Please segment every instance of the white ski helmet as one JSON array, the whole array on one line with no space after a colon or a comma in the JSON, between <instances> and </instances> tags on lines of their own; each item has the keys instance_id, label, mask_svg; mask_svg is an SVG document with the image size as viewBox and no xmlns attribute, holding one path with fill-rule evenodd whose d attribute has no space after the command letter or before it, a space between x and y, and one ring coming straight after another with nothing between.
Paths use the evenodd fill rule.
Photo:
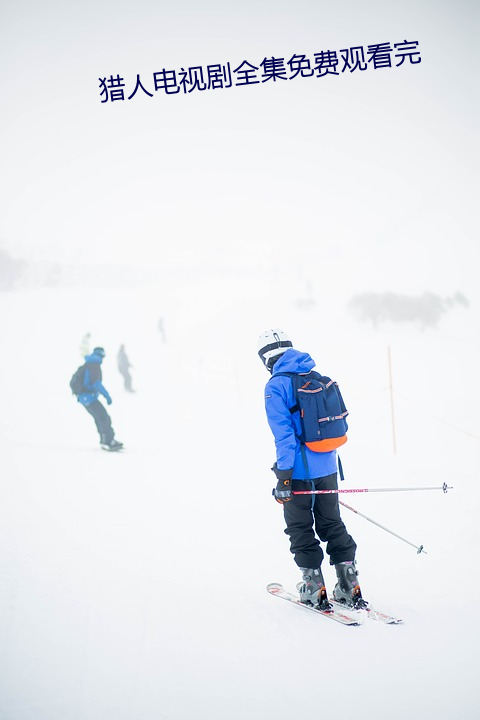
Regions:
<instances>
[{"instance_id":1,"label":"white ski helmet","mask_svg":"<svg viewBox=\"0 0 480 720\"><path fill-rule=\"evenodd\" d=\"M258 354L267 368L271 370L273 366L273 360L277 358L289 348L293 347L292 342L285 332L278 328L264 331L259 337L257 345Z\"/></svg>"}]
</instances>

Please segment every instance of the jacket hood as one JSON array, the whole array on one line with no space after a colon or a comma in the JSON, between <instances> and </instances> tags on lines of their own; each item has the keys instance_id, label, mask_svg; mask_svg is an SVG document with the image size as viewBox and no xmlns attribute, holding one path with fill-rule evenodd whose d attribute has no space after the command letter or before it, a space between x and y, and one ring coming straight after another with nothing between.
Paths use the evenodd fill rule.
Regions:
<instances>
[{"instance_id":1,"label":"jacket hood","mask_svg":"<svg viewBox=\"0 0 480 720\"><path fill-rule=\"evenodd\" d=\"M88 355L84 358L86 363L96 363L101 364L103 360L103 357L94 353Z\"/></svg>"},{"instance_id":2,"label":"jacket hood","mask_svg":"<svg viewBox=\"0 0 480 720\"><path fill-rule=\"evenodd\" d=\"M274 376L278 373L282 372L307 373L315 367L315 363L309 354L290 348L281 355L274 365L272 376Z\"/></svg>"}]
</instances>

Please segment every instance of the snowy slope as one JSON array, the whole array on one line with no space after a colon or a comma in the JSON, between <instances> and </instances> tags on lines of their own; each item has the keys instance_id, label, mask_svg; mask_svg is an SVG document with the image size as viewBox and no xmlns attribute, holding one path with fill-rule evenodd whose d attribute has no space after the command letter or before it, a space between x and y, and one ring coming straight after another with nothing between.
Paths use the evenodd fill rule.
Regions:
<instances>
[{"instance_id":1,"label":"snowy slope","mask_svg":"<svg viewBox=\"0 0 480 720\"><path fill-rule=\"evenodd\" d=\"M479 310L445 316L436 332L390 325L376 332L351 320L341 304L327 319L295 304L293 295L280 303L257 279L239 276L208 283L165 285L119 291L33 290L0 295L3 347L1 383L0 450L2 459L0 523L0 719L5 720L128 720L245 719L355 716L358 720L474 718L480 707L475 686L479 632L476 618L480 583L474 560L478 551L478 394L474 329ZM292 590L300 576L289 554L280 507L271 499L273 444L263 411L263 386L267 377L255 353L256 335L268 326L283 325L300 349L310 351L320 369L337 377L350 407L350 441L342 453L347 488L454 485L453 491L349 495L346 502L416 544L423 543L428 554L417 555L414 549L345 509L342 515L357 542L361 585L368 600L405 618L404 626L390 627L372 623L347 629L271 598L264 589L269 581L279 581ZM86 330L107 349L103 379L113 398L111 413L117 437L125 443L125 453L110 455L99 450L92 420L69 394L68 379L80 361L78 346ZM133 363L134 395L124 394L114 355L122 341ZM398 452L392 452L386 347L392 351ZM156 325L161 314L166 318L167 343L163 344ZM329 588L334 584L333 570L324 568Z\"/></svg>"}]
</instances>

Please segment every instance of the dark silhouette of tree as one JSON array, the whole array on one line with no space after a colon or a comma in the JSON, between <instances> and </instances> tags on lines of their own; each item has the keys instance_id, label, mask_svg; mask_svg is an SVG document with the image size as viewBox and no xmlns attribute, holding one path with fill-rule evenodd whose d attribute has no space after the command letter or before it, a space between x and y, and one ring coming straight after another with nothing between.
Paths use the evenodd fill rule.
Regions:
<instances>
[{"instance_id":1,"label":"dark silhouette of tree","mask_svg":"<svg viewBox=\"0 0 480 720\"><path fill-rule=\"evenodd\" d=\"M422 330L431 327L436 327L442 315L457 305L468 307L469 303L467 299L462 293L458 292L452 297L443 298L431 292L426 292L418 296L408 296L388 292L386 293L365 293L352 297L348 304L349 309L359 321L371 321L376 329L381 322L389 321L397 323L404 322L418 322Z\"/></svg>"}]
</instances>

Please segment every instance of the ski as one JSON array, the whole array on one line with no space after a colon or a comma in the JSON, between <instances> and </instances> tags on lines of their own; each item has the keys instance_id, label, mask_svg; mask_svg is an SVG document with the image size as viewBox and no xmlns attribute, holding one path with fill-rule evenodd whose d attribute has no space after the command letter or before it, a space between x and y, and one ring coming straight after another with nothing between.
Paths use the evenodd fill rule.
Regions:
<instances>
[{"instance_id":1,"label":"ski","mask_svg":"<svg viewBox=\"0 0 480 720\"><path fill-rule=\"evenodd\" d=\"M279 583L271 583L267 585L267 591L273 595L281 598L308 610L316 613L342 624L347 625L357 626L362 624L361 620L344 612L344 608L338 608L338 603L335 604L331 611L324 611L319 609L312 605L308 605L300 601L299 597L289 592Z\"/></svg>"},{"instance_id":2,"label":"ski","mask_svg":"<svg viewBox=\"0 0 480 720\"><path fill-rule=\"evenodd\" d=\"M361 614L365 612L369 619L385 623L386 624L399 624L403 623L403 619L393 616L369 606L362 609L348 608L343 604L336 601L332 598L329 598L329 602L336 608L346 610L349 612Z\"/></svg>"}]
</instances>

